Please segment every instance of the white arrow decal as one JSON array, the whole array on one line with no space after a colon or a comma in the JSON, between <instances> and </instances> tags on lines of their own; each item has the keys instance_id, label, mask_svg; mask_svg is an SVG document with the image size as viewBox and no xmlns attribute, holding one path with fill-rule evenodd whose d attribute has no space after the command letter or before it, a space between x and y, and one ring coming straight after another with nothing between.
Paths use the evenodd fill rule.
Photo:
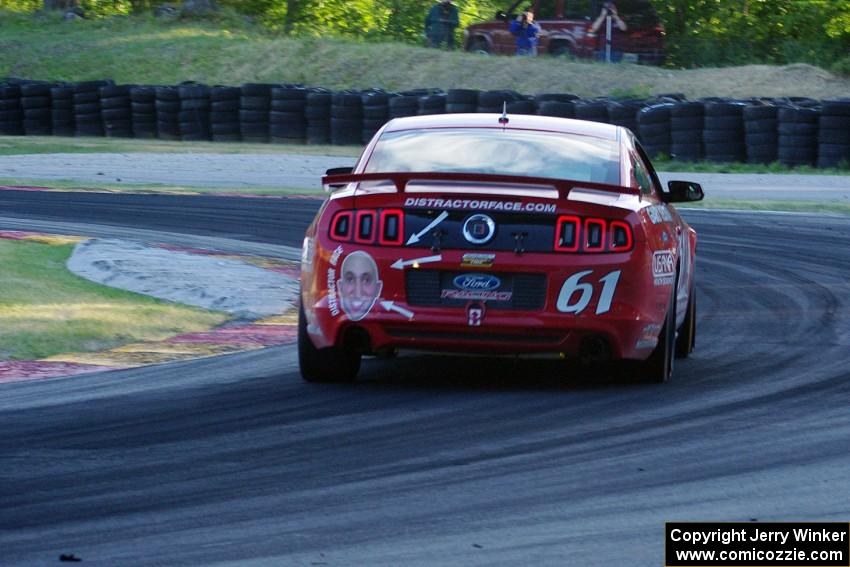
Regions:
<instances>
[{"instance_id":1,"label":"white arrow decal","mask_svg":"<svg viewBox=\"0 0 850 567\"><path fill-rule=\"evenodd\" d=\"M408 266L418 267L419 264L442 261L440 260L442 259L441 255L436 255L404 261L403 259L399 259L391 265L391 268L398 269L403 269Z\"/></svg>"},{"instance_id":2,"label":"white arrow decal","mask_svg":"<svg viewBox=\"0 0 850 567\"><path fill-rule=\"evenodd\" d=\"M408 318L409 319L413 319L415 313L399 306L395 305L393 301L381 301L381 306L387 311L393 311L398 313Z\"/></svg>"},{"instance_id":3,"label":"white arrow decal","mask_svg":"<svg viewBox=\"0 0 850 567\"><path fill-rule=\"evenodd\" d=\"M430 231L448 217L448 211L444 211L421 231L412 235L407 242L407 246L408 245L414 244L420 241L421 237Z\"/></svg>"}]
</instances>

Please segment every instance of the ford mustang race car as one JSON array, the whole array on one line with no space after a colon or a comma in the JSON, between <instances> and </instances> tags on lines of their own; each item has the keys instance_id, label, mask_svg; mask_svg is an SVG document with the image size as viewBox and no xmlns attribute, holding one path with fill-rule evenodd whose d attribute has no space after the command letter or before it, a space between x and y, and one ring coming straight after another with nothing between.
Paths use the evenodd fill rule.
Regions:
<instances>
[{"instance_id":1,"label":"ford mustang race car","mask_svg":"<svg viewBox=\"0 0 850 567\"><path fill-rule=\"evenodd\" d=\"M353 168L329 170L322 183L330 193L306 233L303 245L298 345L301 374L306 381L346 381L356 379L362 355L394 354L398 349L503 354L550 352L589 363L613 360L633 361L642 379L662 383L670 378L675 357L685 357L694 349L696 329L694 274L696 234L669 203L701 200L704 194L699 184L672 180L664 191L649 160L631 132L623 127L584 121L503 113L438 115L394 119L383 127L368 144Z\"/></svg>"}]
</instances>

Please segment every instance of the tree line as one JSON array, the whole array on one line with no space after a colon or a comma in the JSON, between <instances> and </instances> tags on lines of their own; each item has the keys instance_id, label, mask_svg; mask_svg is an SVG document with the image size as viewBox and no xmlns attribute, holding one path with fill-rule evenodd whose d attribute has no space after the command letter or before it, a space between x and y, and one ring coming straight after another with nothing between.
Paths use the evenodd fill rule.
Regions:
<instances>
[{"instance_id":1,"label":"tree line","mask_svg":"<svg viewBox=\"0 0 850 567\"><path fill-rule=\"evenodd\" d=\"M687 67L763 63L782 64L796 62L810 62L850 75L850 0L651 0L665 27L669 65ZM421 44L424 17L432 3L427 0L216 0L215 4L227 10L253 17L271 32L296 35L332 34L369 40L394 40ZM50 7L76 5L89 17L138 14L148 12L168 2L164 0L0 0L0 7L20 11L34 11ZM458 33L468 24L491 19L497 10L506 9L512 0L454 0L460 11L461 23ZM567 4L584 3L588 0L566 0ZM589 0L598 4L602 0Z\"/></svg>"}]
</instances>

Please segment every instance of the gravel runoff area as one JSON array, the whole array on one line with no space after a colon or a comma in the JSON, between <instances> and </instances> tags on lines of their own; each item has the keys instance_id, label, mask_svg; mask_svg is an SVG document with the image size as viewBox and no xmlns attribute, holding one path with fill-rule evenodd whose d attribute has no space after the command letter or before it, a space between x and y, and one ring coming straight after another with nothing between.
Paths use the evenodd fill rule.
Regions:
<instances>
[{"instance_id":1,"label":"gravel runoff area","mask_svg":"<svg viewBox=\"0 0 850 567\"><path fill-rule=\"evenodd\" d=\"M107 154L35 154L0 156L0 178L13 178L49 181L63 180L82 183L125 184L169 184L189 187L238 188L287 188L307 190L319 190L321 177L327 168L353 165L355 159L349 157L315 156L288 154L161 154L154 153ZM850 200L850 176L781 174L734 174L661 172L662 183L672 179L685 179L701 183L706 191L706 199L775 200L807 200L848 204Z\"/></svg>"},{"instance_id":2,"label":"gravel runoff area","mask_svg":"<svg viewBox=\"0 0 850 567\"><path fill-rule=\"evenodd\" d=\"M228 313L241 320L253 320L284 313L294 304L298 295L298 282L280 273L260 268L237 259L172 250L131 241L111 239L91 239L77 244L67 263L68 269L77 275L100 284L131 291L170 301Z\"/></svg>"}]
</instances>

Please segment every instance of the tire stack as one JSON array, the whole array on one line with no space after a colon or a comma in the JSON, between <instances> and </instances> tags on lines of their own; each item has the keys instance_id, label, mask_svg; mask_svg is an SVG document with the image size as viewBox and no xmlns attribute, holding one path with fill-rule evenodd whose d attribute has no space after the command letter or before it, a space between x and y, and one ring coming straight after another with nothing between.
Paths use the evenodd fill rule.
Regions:
<instances>
[{"instance_id":1,"label":"tire stack","mask_svg":"<svg viewBox=\"0 0 850 567\"><path fill-rule=\"evenodd\" d=\"M507 114L536 115L537 113L537 105L535 100L530 97L524 97L518 100L507 102L506 107Z\"/></svg>"},{"instance_id":2,"label":"tire stack","mask_svg":"<svg viewBox=\"0 0 850 567\"><path fill-rule=\"evenodd\" d=\"M449 89L446 95L446 113L473 113L477 110L479 91L467 89Z\"/></svg>"},{"instance_id":3,"label":"tire stack","mask_svg":"<svg viewBox=\"0 0 850 567\"><path fill-rule=\"evenodd\" d=\"M703 155L704 106L702 102L694 101L680 101L674 103L670 108L670 135L671 139L670 154L673 159L680 161L699 161Z\"/></svg>"},{"instance_id":4,"label":"tire stack","mask_svg":"<svg viewBox=\"0 0 850 567\"><path fill-rule=\"evenodd\" d=\"M576 95L556 93L544 93L536 95L537 113L540 115L569 118L575 118L575 101L580 99Z\"/></svg>"},{"instance_id":5,"label":"tire stack","mask_svg":"<svg viewBox=\"0 0 850 567\"><path fill-rule=\"evenodd\" d=\"M210 128L212 140L218 142L236 142L241 141L240 126L240 107L241 89L237 87L223 86L218 85L210 88Z\"/></svg>"},{"instance_id":6,"label":"tire stack","mask_svg":"<svg viewBox=\"0 0 850 567\"><path fill-rule=\"evenodd\" d=\"M320 88L310 90L307 95L305 110L305 115L307 122L307 144L330 144L330 114L332 99L332 95L330 91Z\"/></svg>"},{"instance_id":7,"label":"tire stack","mask_svg":"<svg viewBox=\"0 0 850 567\"><path fill-rule=\"evenodd\" d=\"M240 103L240 131L243 141L258 143L268 143L270 131L271 90L275 85L259 83L247 83L242 85Z\"/></svg>"},{"instance_id":8,"label":"tire stack","mask_svg":"<svg viewBox=\"0 0 850 567\"><path fill-rule=\"evenodd\" d=\"M818 144L818 155L817 166L821 168L834 167L838 166L845 162L845 166L850 164L850 98L830 100L823 101L821 115L819 119Z\"/></svg>"},{"instance_id":9,"label":"tire stack","mask_svg":"<svg viewBox=\"0 0 850 567\"><path fill-rule=\"evenodd\" d=\"M0 135L23 135L23 112L20 103L20 85L7 82L0 82Z\"/></svg>"},{"instance_id":10,"label":"tire stack","mask_svg":"<svg viewBox=\"0 0 850 567\"><path fill-rule=\"evenodd\" d=\"M412 94L401 94L398 96L391 97L388 102L388 115L389 119L411 116L417 116L419 105L419 96Z\"/></svg>"},{"instance_id":11,"label":"tire stack","mask_svg":"<svg viewBox=\"0 0 850 567\"><path fill-rule=\"evenodd\" d=\"M133 134L130 92L132 85L111 85L100 88L101 117L103 121L104 133L108 137L132 138Z\"/></svg>"},{"instance_id":12,"label":"tire stack","mask_svg":"<svg viewBox=\"0 0 850 567\"><path fill-rule=\"evenodd\" d=\"M671 109L675 103L656 103L643 108L637 113L638 129L638 136L645 151L651 157L662 155L670 155L672 150L671 129Z\"/></svg>"},{"instance_id":13,"label":"tire stack","mask_svg":"<svg viewBox=\"0 0 850 567\"><path fill-rule=\"evenodd\" d=\"M21 84L21 106L23 110L23 126L25 135L52 135L51 102L50 92L52 87L49 83L37 82Z\"/></svg>"},{"instance_id":14,"label":"tire stack","mask_svg":"<svg viewBox=\"0 0 850 567\"><path fill-rule=\"evenodd\" d=\"M334 93L332 97L331 116L331 144L336 145L360 145L362 135L362 106L361 93L348 90Z\"/></svg>"},{"instance_id":15,"label":"tire stack","mask_svg":"<svg viewBox=\"0 0 850 567\"><path fill-rule=\"evenodd\" d=\"M155 88L155 103L157 122L157 135L159 139L176 141L180 139L180 126L179 122L180 102L179 92L177 88L172 86L161 86Z\"/></svg>"},{"instance_id":16,"label":"tire stack","mask_svg":"<svg viewBox=\"0 0 850 567\"><path fill-rule=\"evenodd\" d=\"M383 91L375 90L362 93L361 97L363 116L361 135L361 142L366 144L375 134L389 119L389 94Z\"/></svg>"},{"instance_id":17,"label":"tire stack","mask_svg":"<svg viewBox=\"0 0 850 567\"><path fill-rule=\"evenodd\" d=\"M306 124L305 113L307 90L298 84L271 88L270 135L271 142L289 144L304 144L306 137Z\"/></svg>"},{"instance_id":18,"label":"tire stack","mask_svg":"<svg viewBox=\"0 0 850 567\"><path fill-rule=\"evenodd\" d=\"M496 113L501 114L506 105L523 99L517 92L506 90L481 91L478 96L478 102L476 110L477 113Z\"/></svg>"},{"instance_id":19,"label":"tire stack","mask_svg":"<svg viewBox=\"0 0 850 567\"><path fill-rule=\"evenodd\" d=\"M645 101L629 100L613 101L608 102L607 107L608 120L612 124L624 127L628 129L634 133L638 132L637 112L646 104Z\"/></svg>"},{"instance_id":20,"label":"tire stack","mask_svg":"<svg viewBox=\"0 0 850 567\"><path fill-rule=\"evenodd\" d=\"M151 139L157 137L156 91L154 87L150 86L132 86L129 91L130 105L130 113L134 137L138 138Z\"/></svg>"},{"instance_id":21,"label":"tire stack","mask_svg":"<svg viewBox=\"0 0 850 567\"><path fill-rule=\"evenodd\" d=\"M446 114L446 94L442 93L436 93L434 94L426 95L419 98L417 115L425 115Z\"/></svg>"},{"instance_id":22,"label":"tire stack","mask_svg":"<svg viewBox=\"0 0 850 567\"><path fill-rule=\"evenodd\" d=\"M736 101L711 101L705 103L705 111L703 135L704 150L705 158L710 161L722 163L744 162L746 157L745 132L744 128L743 109L746 104Z\"/></svg>"},{"instance_id":23,"label":"tire stack","mask_svg":"<svg viewBox=\"0 0 850 567\"><path fill-rule=\"evenodd\" d=\"M575 102L575 118L577 119L605 123L609 122L607 102L595 100L580 100Z\"/></svg>"},{"instance_id":24,"label":"tire stack","mask_svg":"<svg viewBox=\"0 0 850 567\"><path fill-rule=\"evenodd\" d=\"M787 107L778 109L778 160L784 165L791 167L802 166L814 166L817 160L818 140L818 128L821 109L813 107Z\"/></svg>"},{"instance_id":25,"label":"tire stack","mask_svg":"<svg viewBox=\"0 0 850 567\"><path fill-rule=\"evenodd\" d=\"M75 131L75 136L104 136L103 122L101 116L100 89L105 86L110 86L115 84L111 81L100 80L81 82L74 85L73 103Z\"/></svg>"},{"instance_id":26,"label":"tire stack","mask_svg":"<svg viewBox=\"0 0 850 567\"><path fill-rule=\"evenodd\" d=\"M779 108L773 105L758 104L746 106L743 110L743 114L747 162L757 164L768 164L776 161L778 157L778 114Z\"/></svg>"},{"instance_id":27,"label":"tire stack","mask_svg":"<svg viewBox=\"0 0 850 567\"><path fill-rule=\"evenodd\" d=\"M203 141L210 140L210 108L209 87L201 84L188 84L184 83L177 88L180 99L180 109L178 117L180 133L181 141Z\"/></svg>"},{"instance_id":28,"label":"tire stack","mask_svg":"<svg viewBox=\"0 0 850 567\"><path fill-rule=\"evenodd\" d=\"M73 87L66 84L52 86L50 90L51 104L51 127L53 135L58 136L73 136L75 128L74 123L73 98Z\"/></svg>"}]
</instances>

